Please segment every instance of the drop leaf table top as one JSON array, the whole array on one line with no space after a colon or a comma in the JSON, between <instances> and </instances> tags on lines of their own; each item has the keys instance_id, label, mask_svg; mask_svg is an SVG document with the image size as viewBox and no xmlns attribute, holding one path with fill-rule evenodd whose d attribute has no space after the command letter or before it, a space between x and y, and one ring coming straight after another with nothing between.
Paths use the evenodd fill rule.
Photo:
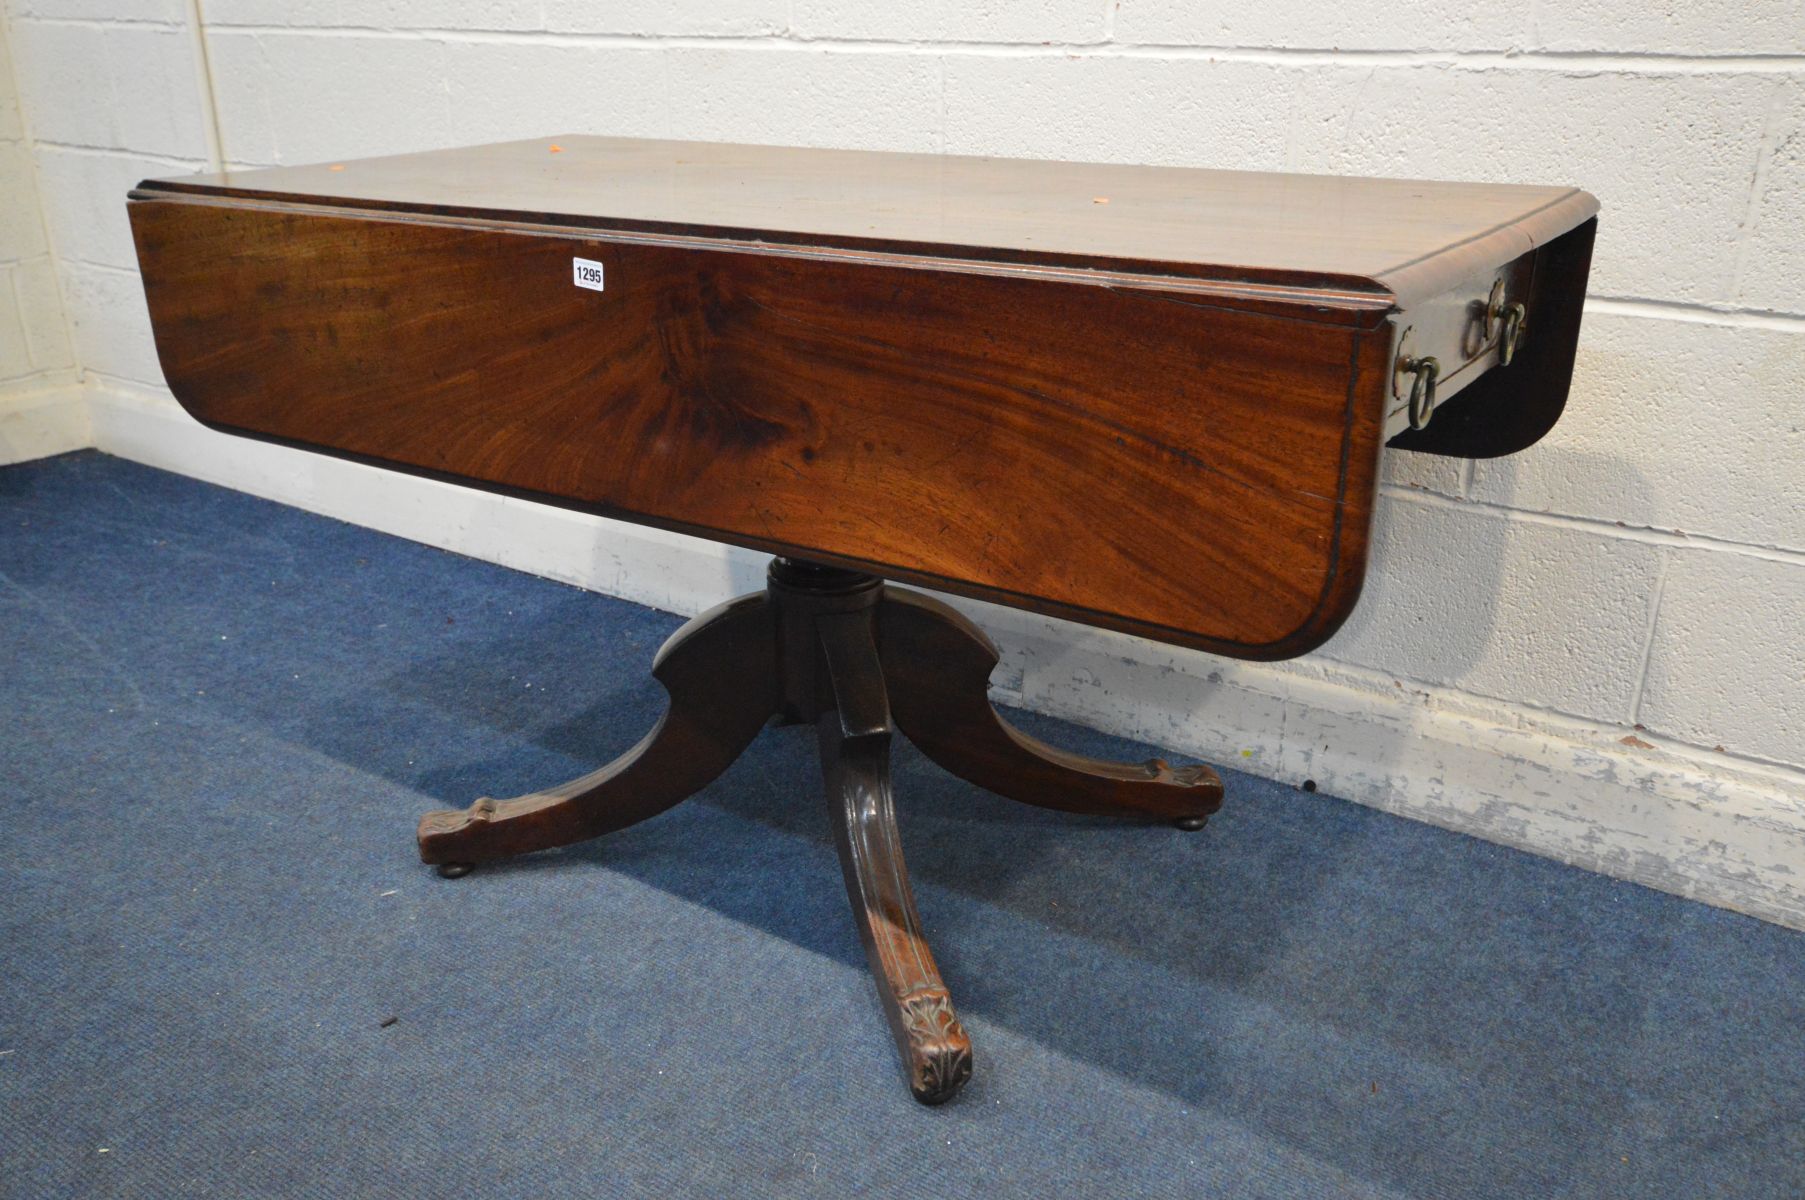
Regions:
<instances>
[{"instance_id":1,"label":"drop leaf table top","mask_svg":"<svg viewBox=\"0 0 1805 1200\"><path fill-rule=\"evenodd\" d=\"M563 136L365 160L146 181L129 205L159 354L173 394L199 420L222 429L982 598L1226 654L1264 659L1303 653L1332 634L1360 592L1381 447L1478 457L1521 450L1551 426L1566 398L1597 203L1577 188L1412 181ZM1431 358L1440 377L1425 419L1416 373Z\"/></svg>"}]
</instances>

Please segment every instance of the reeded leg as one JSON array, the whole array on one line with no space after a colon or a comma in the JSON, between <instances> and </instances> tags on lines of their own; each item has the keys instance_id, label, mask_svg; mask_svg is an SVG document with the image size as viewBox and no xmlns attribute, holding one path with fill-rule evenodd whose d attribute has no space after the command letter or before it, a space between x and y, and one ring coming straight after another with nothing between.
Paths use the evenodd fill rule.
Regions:
<instances>
[{"instance_id":1,"label":"reeded leg","mask_svg":"<svg viewBox=\"0 0 1805 1200\"><path fill-rule=\"evenodd\" d=\"M971 1044L955 1013L924 936L908 882L892 804L888 762L891 728L884 680L872 634L870 612L824 614L815 621L824 654L823 705L817 722L823 772L848 894L885 1010L894 1032L912 1093L925 1104L940 1104L953 1096L972 1074Z\"/></svg>"},{"instance_id":2,"label":"reeded leg","mask_svg":"<svg viewBox=\"0 0 1805 1200\"><path fill-rule=\"evenodd\" d=\"M684 625L659 651L651 671L669 693L669 710L640 743L607 766L562 786L506 800L479 799L468 810L441 810L426 814L419 823L418 840L422 862L448 865L459 874L468 865L581 841L642 821L669 808L712 781L748 746L778 706L773 622L767 597L759 593L724 604Z\"/></svg>"},{"instance_id":3,"label":"reeded leg","mask_svg":"<svg viewBox=\"0 0 1805 1200\"><path fill-rule=\"evenodd\" d=\"M1037 806L1075 813L1162 820L1195 830L1222 805L1223 788L1219 776L1206 765L1172 768L1158 758L1143 764L1113 763L1059 750L1013 728L989 704L986 687L999 656L987 637L955 610L925 595L889 588L878 610L878 641L895 724L925 755L953 774L1006 797Z\"/></svg>"}]
</instances>

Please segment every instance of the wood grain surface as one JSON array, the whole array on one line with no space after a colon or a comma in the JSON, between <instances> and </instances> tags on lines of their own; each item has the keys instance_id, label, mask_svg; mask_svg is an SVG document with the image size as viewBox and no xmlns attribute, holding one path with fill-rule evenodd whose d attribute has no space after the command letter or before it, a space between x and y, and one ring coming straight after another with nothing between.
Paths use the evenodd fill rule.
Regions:
<instances>
[{"instance_id":1,"label":"wood grain surface","mask_svg":"<svg viewBox=\"0 0 1805 1200\"><path fill-rule=\"evenodd\" d=\"M810 557L1192 645L1258 658L1299 653L1328 635L1349 610L1361 580L1390 331L1361 327L1367 311L1321 305L1282 316L1155 290L503 231L485 227L145 199L131 209L159 353L174 393L197 418L218 427L517 492L767 550ZM606 262L606 292L572 286L573 256Z\"/></svg>"},{"instance_id":2,"label":"wood grain surface","mask_svg":"<svg viewBox=\"0 0 1805 1200\"><path fill-rule=\"evenodd\" d=\"M1405 307L1450 287L1473 272L1519 257L1596 213L1596 199L1572 187L1408 180L593 137L572 135L345 162L200 175L153 184L168 191L644 231L695 232L781 242L927 250L988 260L1152 269L1185 276L1339 287L1383 294Z\"/></svg>"},{"instance_id":3,"label":"wood grain surface","mask_svg":"<svg viewBox=\"0 0 1805 1200\"><path fill-rule=\"evenodd\" d=\"M1290 657L1320 644L1349 613L1361 588L1381 440L1399 427L1399 356L1434 353L1449 369L1450 414L1393 443L1440 454L1506 453L1536 440L1559 414L1572 362L1596 201L1575 189L1316 177L572 137L141 184L129 205L159 354L172 391L190 413L213 427L928 586L1243 658ZM1496 348L1461 349L1495 277L1532 290L1521 365L1503 366ZM601 290L573 286L573 259L603 264Z\"/></svg>"}]
</instances>

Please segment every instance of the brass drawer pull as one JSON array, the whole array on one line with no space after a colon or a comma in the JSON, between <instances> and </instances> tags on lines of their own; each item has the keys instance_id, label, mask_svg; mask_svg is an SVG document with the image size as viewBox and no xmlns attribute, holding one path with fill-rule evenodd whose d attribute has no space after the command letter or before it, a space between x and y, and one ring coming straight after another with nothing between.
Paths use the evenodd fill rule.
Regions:
<instances>
[{"instance_id":1,"label":"brass drawer pull","mask_svg":"<svg viewBox=\"0 0 1805 1200\"><path fill-rule=\"evenodd\" d=\"M1501 275L1494 281L1484 307L1484 316L1482 328L1483 342L1489 342L1495 337L1497 324L1504 311L1506 290L1506 279Z\"/></svg>"},{"instance_id":2,"label":"brass drawer pull","mask_svg":"<svg viewBox=\"0 0 1805 1200\"><path fill-rule=\"evenodd\" d=\"M1436 384L1440 369L1438 360L1431 355L1418 358L1408 358L1401 364L1404 370L1411 373L1413 378L1408 404L1409 421L1412 429L1421 430L1430 422L1436 403Z\"/></svg>"},{"instance_id":3,"label":"brass drawer pull","mask_svg":"<svg viewBox=\"0 0 1805 1200\"><path fill-rule=\"evenodd\" d=\"M1515 355L1523 330L1527 310L1523 303L1517 302L1509 305L1502 311L1502 329L1500 337L1499 362L1501 366L1508 366Z\"/></svg>"}]
</instances>

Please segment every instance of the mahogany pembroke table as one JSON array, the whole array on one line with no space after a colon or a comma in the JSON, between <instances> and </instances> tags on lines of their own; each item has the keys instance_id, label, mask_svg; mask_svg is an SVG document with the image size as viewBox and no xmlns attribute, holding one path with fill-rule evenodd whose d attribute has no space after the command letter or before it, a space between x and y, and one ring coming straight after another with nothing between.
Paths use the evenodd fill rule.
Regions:
<instances>
[{"instance_id":1,"label":"mahogany pembroke table","mask_svg":"<svg viewBox=\"0 0 1805 1200\"><path fill-rule=\"evenodd\" d=\"M588 776L543 792L427 814L417 829L420 858L452 877L476 864L594 837L658 814L715 779L771 719L814 723L846 886L913 1095L942 1102L970 1076L972 1052L921 931L902 861L887 768L893 730L964 780L1035 806L1201 827L1223 798L1209 767L1103 763L1060 751L1012 729L987 703L993 645L955 610L897 580L1243 659L1294 657L1320 644L1345 620L1362 588L1381 447L1473 458L1508 454L1533 444L1557 421L1568 391L1598 205L1582 190L569 137L330 164L144 182L129 205L158 352L174 396L208 427L772 552L767 588L692 620L661 649L651 670L669 693L668 714L631 752Z\"/></svg>"}]
</instances>

